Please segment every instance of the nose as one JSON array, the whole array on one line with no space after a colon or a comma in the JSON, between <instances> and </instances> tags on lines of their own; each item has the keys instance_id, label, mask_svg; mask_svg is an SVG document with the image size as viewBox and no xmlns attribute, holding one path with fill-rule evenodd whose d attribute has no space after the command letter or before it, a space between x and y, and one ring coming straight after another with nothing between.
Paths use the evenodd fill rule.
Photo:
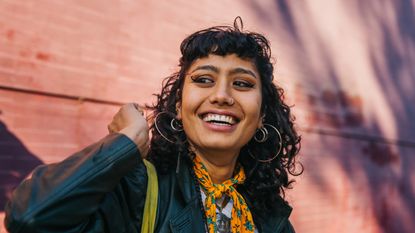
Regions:
<instances>
[{"instance_id":1,"label":"nose","mask_svg":"<svg viewBox=\"0 0 415 233\"><path fill-rule=\"evenodd\" d=\"M212 92L209 98L210 103L219 105L220 106L227 105L232 106L234 103L234 99L232 95L232 91L228 84L225 82L218 82L212 90Z\"/></svg>"}]
</instances>

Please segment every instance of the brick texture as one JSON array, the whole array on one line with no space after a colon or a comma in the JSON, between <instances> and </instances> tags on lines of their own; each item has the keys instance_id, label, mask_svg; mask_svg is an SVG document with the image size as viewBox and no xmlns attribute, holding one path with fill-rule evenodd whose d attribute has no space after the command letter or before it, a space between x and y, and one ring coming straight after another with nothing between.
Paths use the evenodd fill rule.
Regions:
<instances>
[{"instance_id":1,"label":"brick texture","mask_svg":"<svg viewBox=\"0 0 415 233\"><path fill-rule=\"evenodd\" d=\"M108 0L74 1L30 0L24 1L2 0L0 4L0 221L4 218L3 207L12 190L37 165L60 161L72 153L106 135L106 126L120 105L127 102L149 103L154 100L153 94L160 90L162 79L177 70L180 42L187 35L199 29L220 24L231 24L236 15L242 16L246 29L264 33L271 42L276 64L275 82L286 90L286 102L292 105L298 128L303 138L302 150L298 160L306 167L303 175L297 177L292 190L286 191L286 198L294 208L291 219L298 233L364 232L375 233L413 232L415 228L415 172L415 133L414 112L412 106L415 99L415 73L413 66L415 59L414 2L409 0L372 2L368 1L283 1L207 1L150 1Z\"/></svg>"}]
</instances>

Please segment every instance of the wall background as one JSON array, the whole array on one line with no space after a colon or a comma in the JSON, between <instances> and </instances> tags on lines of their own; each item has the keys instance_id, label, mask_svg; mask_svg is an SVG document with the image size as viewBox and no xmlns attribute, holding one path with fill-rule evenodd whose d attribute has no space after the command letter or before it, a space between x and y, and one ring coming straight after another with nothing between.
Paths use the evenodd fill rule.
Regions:
<instances>
[{"instance_id":1,"label":"wall background","mask_svg":"<svg viewBox=\"0 0 415 233\"><path fill-rule=\"evenodd\" d=\"M246 29L263 33L271 42L276 64L276 83L285 88L287 101L294 106L293 111L297 118L297 125L303 137L303 144L300 158L306 169L304 175L296 178L295 188L287 192L287 197L294 209L291 219L298 233L351 232L413 232L415 228L415 119L414 103L415 99L415 0L346 1L334 0L285 1L281 0L247 1L224 0L219 2L206 0L192 1L107 0L103 1L1 0L0 5L0 221L4 218L3 207L13 188L37 165L59 161L105 135L107 125L120 104L133 101L143 103L153 101L152 93L160 91L162 78L175 71L179 56L179 44L185 36L199 29L220 24L231 24L236 15L242 16Z\"/></svg>"}]
</instances>

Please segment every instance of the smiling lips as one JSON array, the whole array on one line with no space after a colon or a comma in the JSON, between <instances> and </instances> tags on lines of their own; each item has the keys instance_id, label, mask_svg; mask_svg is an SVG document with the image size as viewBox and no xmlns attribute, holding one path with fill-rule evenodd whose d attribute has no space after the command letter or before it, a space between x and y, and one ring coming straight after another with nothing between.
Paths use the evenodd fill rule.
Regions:
<instances>
[{"instance_id":1,"label":"smiling lips","mask_svg":"<svg viewBox=\"0 0 415 233\"><path fill-rule=\"evenodd\" d=\"M237 123L238 121L238 119L236 117L228 115L218 114L212 113L208 113L201 116L202 120L205 122L217 125L226 126L231 126Z\"/></svg>"}]
</instances>

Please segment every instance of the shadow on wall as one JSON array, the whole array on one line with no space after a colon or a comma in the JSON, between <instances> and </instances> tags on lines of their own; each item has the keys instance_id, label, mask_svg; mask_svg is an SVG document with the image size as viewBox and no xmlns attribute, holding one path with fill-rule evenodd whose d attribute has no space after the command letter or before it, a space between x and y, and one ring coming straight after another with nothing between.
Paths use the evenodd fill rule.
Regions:
<instances>
[{"instance_id":1,"label":"shadow on wall","mask_svg":"<svg viewBox=\"0 0 415 233\"><path fill-rule=\"evenodd\" d=\"M334 6L343 10L334 9L348 16L348 24L341 41L335 42L329 40L319 24L325 24L324 20L337 20L329 17L346 17L342 15L327 14L326 18L316 16L307 4L284 0L276 0L273 11L255 2L250 3L260 19L279 36L283 37L295 55L296 68L303 73L300 82L308 84L299 91L304 97L307 107L307 124L311 126L310 132L320 134L321 145L314 149L319 154L330 153L329 159L334 159L341 169L356 196L361 197L362 206L369 206L380 230L375 232L412 232L414 227L415 209L415 186L413 182L415 162L415 111L413 105L415 98L415 15L414 1L409 0L395 1L391 0L377 1L335 1ZM325 177L322 171L329 169L323 162L310 164L310 170L307 170L307 148L302 148L307 173L313 173L310 177L312 183L329 195L336 179ZM340 66L339 59L351 54L347 46L341 51L342 46L351 40L358 44L356 52L360 57L349 57L351 66L362 72L360 78L350 77L355 73ZM354 79L354 84L365 85L360 90L345 79ZM312 61L320 61L318 68ZM317 182L324 178L327 182ZM315 3L322 5L323 0ZM337 143L331 143L335 137ZM321 10L320 16L326 13ZM358 34L347 34L354 31ZM318 87L310 91L311 87Z\"/></svg>"},{"instance_id":2,"label":"shadow on wall","mask_svg":"<svg viewBox=\"0 0 415 233\"><path fill-rule=\"evenodd\" d=\"M4 210L5 205L13 190L35 167L42 164L42 161L38 159L35 155L31 153L15 135L8 130L6 125L1 121L0 122L0 183L0 212Z\"/></svg>"}]
</instances>

